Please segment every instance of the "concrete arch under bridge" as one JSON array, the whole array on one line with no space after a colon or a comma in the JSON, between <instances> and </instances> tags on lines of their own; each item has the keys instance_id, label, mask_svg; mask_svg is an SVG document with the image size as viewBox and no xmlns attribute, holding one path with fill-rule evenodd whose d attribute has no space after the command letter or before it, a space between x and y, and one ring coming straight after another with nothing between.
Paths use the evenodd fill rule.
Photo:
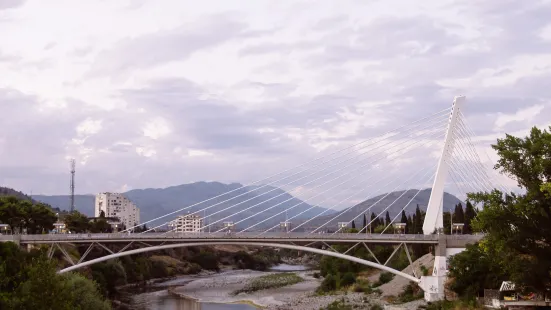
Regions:
<instances>
[{"instance_id":1,"label":"concrete arch under bridge","mask_svg":"<svg viewBox=\"0 0 551 310\"><path fill-rule=\"evenodd\" d=\"M222 241L220 242L205 242L183 243L150 246L142 248L111 254L84 262L81 262L69 267L63 269L58 272L59 274L72 271L101 262L120 257L153 251L185 247L223 245L234 245L281 248L285 249L296 250L344 259L350 261L378 269L403 277L420 285L423 280L412 275L394 269L386 266L387 261L385 265L355 257L347 254L334 251L314 248L306 246L294 245L290 244L272 243L244 242L235 241L233 242ZM393 254L395 254L402 244L400 244L395 250Z\"/></svg>"}]
</instances>

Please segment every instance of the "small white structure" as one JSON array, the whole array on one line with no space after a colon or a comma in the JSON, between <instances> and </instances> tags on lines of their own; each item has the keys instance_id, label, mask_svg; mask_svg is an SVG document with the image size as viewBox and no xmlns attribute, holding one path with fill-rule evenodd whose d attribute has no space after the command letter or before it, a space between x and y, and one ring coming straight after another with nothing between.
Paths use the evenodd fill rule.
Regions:
<instances>
[{"instance_id":1,"label":"small white structure","mask_svg":"<svg viewBox=\"0 0 551 310\"><path fill-rule=\"evenodd\" d=\"M11 234L11 230L9 225L7 224L0 224L0 234Z\"/></svg>"},{"instance_id":2,"label":"small white structure","mask_svg":"<svg viewBox=\"0 0 551 310\"><path fill-rule=\"evenodd\" d=\"M57 233L65 233L67 232L66 228L66 224L62 222L57 222L53 224L54 228L54 232Z\"/></svg>"},{"instance_id":3,"label":"small white structure","mask_svg":"<svg viewBox=\"0 0 551 310\"><path fill-rule=\"evenodd\" d=\"M285 222L280 222L280 227L282 231L284 231L288 232L291 226L291 222L289 221L283 221Z\"/></svg>"},{"instance_id":4,"label":"small white structure","mask_svg":"<svg viewBox=\"0 0 551 310\"><path fill-rule=\"evenodd\" d=\"M226 230L233 230L234 226L234 222L232 221L225 221L227 222L223 222L223 228Z\"/></svg>"},{"instance_id":5,"label":"small white structure","mask_svg":"<svg viewBox=\"0 0 551 310\"><path fill-rule=\"evenodd\" d=\"M120 193L114 193L105 192L96 195L95 202L95 217L100 217L101 211L105 213L105 218L118 218L125 227L127 229L136 225L140 224L140 211L133 202Z\"/></svg>"},{"instance_id":6,"label":"small white structure","mask_svg":"<svg viewBox=\"0 0 551 310\"><path fill-rule=\"evenodd\" d=\"M406 227L407 223L395 223L393 224L394 230L394 232L400 234L405 234Z\"/></svg>"},{"instance_id":7,"label":"small white structure","mask_svg":"<svg viewBox=\"0 0 551 310\"><path fill-rule=\"evenodd\" d=\"M339 229L347 227L348 223L346 222L338 222L338 223L337 225Z\"/></svg>"},{"instance_id":8,"label":"small white structure","mask_svg":"<svg viewBox=\"0 0 551 310\"><path fill-rule=\"evenodd\" d=\"M173 232L200 232L203 227L203 220L201 216L194 214L187 214L185 215L180 215L174 220L169 223L169 230Z\"/></svg>"},{"instance_id":9,"label":"small white structure","mask_svg":"<svg viewBox=\"0 0 551 310\"><path fill-rule=\"evenodd\" d=\"M464 223L452 223L452 234L463 234L464 227Z\"/></svg>"}]
</instances>

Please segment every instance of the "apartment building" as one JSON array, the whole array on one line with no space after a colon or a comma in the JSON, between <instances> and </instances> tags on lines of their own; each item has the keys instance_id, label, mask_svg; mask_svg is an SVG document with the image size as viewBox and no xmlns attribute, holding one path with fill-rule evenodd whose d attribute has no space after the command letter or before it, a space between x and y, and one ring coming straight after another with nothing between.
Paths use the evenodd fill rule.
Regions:
<instances>
[{"instance_id":1,"label":"apartment building","mask_svg":"<svg viewBox=\"0 0 551 310\"><path fill-rule=\"evenodd\" d=\"M201 216L194 214L187 214L185 215L180 215L174 220L169 223L169 231L176 232L200 232L203 227L203 220Z\"/></svg>"},{"instance_id":2,"label":"apartment building","mask_svg":"<svg viewBox=\"0 0 551 310\"><path fill-rule=\"evenodd\" d=\"M127 228L140 224L140 211L133 202L120 193L112 193L106 192L97 194L95 200L95 217L100 217L101 211L105 212L105 217L110 218L118 218L121 224L122 224ZM118 225L118 223L114 223L114 225Z\"/></svg>"}]
</instances>

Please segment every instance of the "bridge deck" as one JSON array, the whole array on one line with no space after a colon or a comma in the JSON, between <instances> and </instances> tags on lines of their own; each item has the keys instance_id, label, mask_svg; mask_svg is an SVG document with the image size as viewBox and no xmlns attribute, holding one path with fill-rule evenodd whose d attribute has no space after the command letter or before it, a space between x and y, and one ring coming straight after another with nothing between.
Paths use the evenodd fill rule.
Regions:
<instances>
[{"instance_id":1,"label":"bridge deck","mask_svg":"<svg viewBox=\"0 0 551 310\"><path fill-rule=\"evenodd\" d=\"M140 242L156 243L161 242L179 242L183 243L192 242L215 242L225 241L232 242L241 241L265 243L267 242L276 243L284 242L305 243L319 242L336 243L404 243L437 244L441 238L445 238L449 243L460 244L474 243L481 239L483 235L390 235L343 233L333 235L325 234L293 233L268 233L261 235L257 233L251 232L249 233L237 233L233 234L219 233L161 233L127 234L116 233L108 234L54 234L32 235L4 235L0 236L0 241L12 241L24 244L67 243L82 243L99 242L106 243L129 242L133 241Z\"/></svg>"}]
</instances>

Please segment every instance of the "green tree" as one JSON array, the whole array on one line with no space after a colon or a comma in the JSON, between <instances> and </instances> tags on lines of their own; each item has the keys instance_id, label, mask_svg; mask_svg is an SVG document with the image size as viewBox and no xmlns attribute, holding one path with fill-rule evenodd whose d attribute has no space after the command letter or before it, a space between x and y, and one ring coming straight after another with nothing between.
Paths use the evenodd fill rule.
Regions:
<instances>
[{"instance_id":1,"label":"green tree","mask_svg":"<svg viewBox=\"0 0 551 310\"><path fill-rule=\"evenodd\" d=\"M471 223L474 218L475 218L476 214L473 206L470 201L467 201L465 210L464 219L464 234L472 234L473 232Z\"/></svg>"},{"instance_id":2,"label":"green tree","mask_svg":"<svg viewBox=\"0 0 551 310\"><path fill-rule=\"evenodd\" d=\"M73 309L86 310L106 310L111 309L110 302L102 297L97 283L86 278L79 274L73 273L69 273L61 276L63 278L64 290L70 291L70 299L74 301L72 305Z\"/></svg>"},{"instance_id":3,"label":"green tree","mask_svg":"<svg viewBox=\"0 0 551 310\"><path fill-rule=\"evenodd\" d=\"M400 222L406 224L405 230L404 233L408 233L408 228L407 226L408 220L404 210L402 210L401 217L401 218Z\"/></svg>"},{"instance_id":4,"label":"green tree","mask_svg":"<svg viewBox=\"0 0 551 310\"><path fill-rule=\"evenodd\" d=\"M463 207L461 203L458 203L455 207L453 215L453 219L452 219L454 223L464 223L465 219Z\"/></svg>"},{"instance_id":5,"label":"green tree","mask_svg":"<svg viewBox=\"0 0 551 310\"><path fill-rule=\"evenodd\" d=\"M373 232L378 225L378 219L375 213L371 213L371 217L370 222L371 223L369 228L371 233Z\"/></svg>"},{"instance_id":6,"label":"green tree","mask_svg":"<svg viewBox=\"0 0 551 310\"><path fill-rule=\"evenodd\" d=\"M72 274L57 275L56 262L46 257L45 253L34 249L28 253L21 250L15 243L0 243L0 309L9 309L20 310L31 309L36 310L63 309L85 309L110 309L110 304L101 297L94 282L83 277Z\"/></svg>"},{"instance_id":7,"label":"green tree","mask_svg":"<svg viewBox=\"0 0 551 310\"><path fill-rule=\"evenodd\" d=\"M6 197L0 197L0 221L3 223L8 224L13 232L18 232L22 230L24 226L25 216L22 209L20 208L19 201L16 197L10 196Z\"/></svg>"},{"instance_id":8,"label":"green tree","mask_svg":"<svg viewBox=\"0 0 551 310\"><path fill-rule=\"evenodd\" d=\"M362 232L367 232L367 217L365 213L363 215L363 221Z\"/></svg>"},{"instance_id":9,"label":"green tree","mask_svg":"<svg viewBox=\"0 0 551 310\"><path fill-rule=\"evenodd\" d=\"M451 290L457 293L462 297L470 298L482 295L483 290L489 288L497 288L507 277L504 273L498 262L494 260L493 256L490 252L485 252L478 243L473 245L468 245L466 250L451 257L449 263L449 276L451 280L448 285Z\"/></svg>"},{"instance_id":10,"label":"green tree","mask_svg":"<svg viewBox=\"0 0 551 310\"><path fill-rule=\"evenodd\" d=\"M385 226L390 224L392 222L390 216L389 212L387 210L385 217Z\"/></svg>"},{"instance_id":11,"label":"green tree","mask_svg":"<svg viewBox=\"0 0 551 310\"><path fill-rule=\"evenodd\" d=\"M114 232L112 227L104 218L100 218L89 224L89 228L90 232L95 233L110 233Z\"/></svg>"},{"instance_id":12,"label":"green tree","mask_svg":"<svg viewBox=\"0 0 551 310\"><path fill-rule=\"evenodd\" d=\"M414 218L414 234L422 234L423 232L422 228L424 219L420 209L419 204L417 204L415 213Z\"/></svg>"},{"instance_id":13,"label":"green tree","mask_svg":"<svg viewBox=\"0 0 551 310\"><path fill-rule=\"evenodd\" d=\"M91 227L89 219L83 214L77 211L75 211L65 216L64 221L66 225L68 230L75 233L82 233L86 232L91 229L89 228Z\"/></svg>"},{"instance_id":14,"label":"green tree","mask_svg":"<svg viewBox=\"0 0 551 310\"><path fill-rule=\"evenodd\" d=\"M356 229L355 221L353 219L351 226L352 229Z\"/></svg>"},{"instance_id":15,"label":"green tree","mask_svg":"<svg viewBox=\"0 0 551 310\"><path fill-rule=\"evenodd\" d=\"M9 196L7 197L0 197L0 221L9 225L11 230L16 233L20 233L25 229L28 234L33 234L46 232L53 229L53 225L57 219L56 215L49 207L44 204L34 204L29 200L22 200L13 196Z\"/></svg>"},{"instance_id":16,"label":"green tree","mask_svg":"<svg viewBox=\"0 0 551 310\"><path fill-rule=\"evenodd\" d=\"M476 203L483 203L484 207L473 222L473 228L485 232L485 238L481 244L486 254L490 252L510 278L518 287L539 292L548 292L551 288L551 196L544 190L551 179L551 131L543 130L534 127L526 138L520 138L508 135L503 139L498 139L497 143L492 146L497 152L499 159L495 167L504 174L516 180L519 186L525 190L525 194L516 195L512 193L505 195L499 191L495 190L490 193L478 193L469 195L470 200Z\"/></svg>"}]
</instances>

